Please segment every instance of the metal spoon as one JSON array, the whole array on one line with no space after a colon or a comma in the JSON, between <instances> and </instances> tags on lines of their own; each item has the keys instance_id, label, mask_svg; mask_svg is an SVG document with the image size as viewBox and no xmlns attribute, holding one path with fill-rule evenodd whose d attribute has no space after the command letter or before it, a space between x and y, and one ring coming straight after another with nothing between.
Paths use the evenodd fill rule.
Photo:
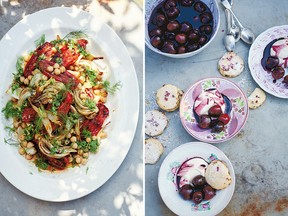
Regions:
<instances>
[{"instance_id":1,"label":"metal spoon","mask_svg":"<svg viewBox=\"0 0 288 216\"><path fill-rule=\"evenodd\" d=\"M230 11L226 9L228 11L226 12L225 10L225 12L230 14L231 20L231 30L230 30L232 35L234 36L236 42L239 41L240 37L240 28L235 24L235 20L234 19L232 15L231 17ZM231 9L234 2L233 0L228 0L231 6Z\"/></svg>"},{"instance_id":2,"label":"metal spoon","mask_svg":"<svg viewBox=\"0 0 288 216\"><path fill-rule=\"evenodd\" d=\"M227 34L224 38L224 45L226 49L228 52L233 51L234 51L235 47L235 42L236 42L234 37L231 32L231 15L230 13L226 8L225 12L227 20Z\"/></svg>"},{"instance_id":3,"label":"metal spoon","mask_svg":"<svg viewBox=\"0 0 288 216\"><path fill-rule=\"evenodd\" d=\"M255 39L255 37L254 33L250 29L243 26L234 13L231 9L231 6L229 2L227 1L229 0L221 0L221 2L225 8L229 10L234 17L239 26L241 31L240 34L241 39L242 39L245 43L252 44Z\"/></svg>"}]
</instances>

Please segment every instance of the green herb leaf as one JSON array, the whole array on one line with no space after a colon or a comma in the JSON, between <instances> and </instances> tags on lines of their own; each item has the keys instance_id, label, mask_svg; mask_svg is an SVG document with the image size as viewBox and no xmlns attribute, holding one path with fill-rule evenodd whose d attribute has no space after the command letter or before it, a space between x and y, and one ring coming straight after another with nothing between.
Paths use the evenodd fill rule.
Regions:
<instances>
[{"instance_id":1,"label":"green herb leaf","mask_svg":"<svg viewBox=\"0 0 288 216\"><path fill-rule=\"evenodd\" d=\"M71 130L78 121L79 117L79 114L77 113L73 113L69 112L68 115L63 115L63 117L62 118L65 123L63 124L65 124L65 128L69 131Z\"/></svg>"},{"instance_id":2,"label":"green herb leaf","mask_svg":"<svg viewBox=\"0 0 288 216\"><path fill-rule=\"evenodd\" d=\"M35 161L36 166L41 170L38 171L42 170L46 170L48 168L48 164L44 161L44 159L39 157L39 159L38 157Z\"/></svg>"},{"instance_id":3,"label":"green herb leaf","mask_svg":"<svg viewBox=\"0 0 288 216\"><path fill-rule=\"evenodd\" d=\"M2 111L4 114L6 119L10 118L10 117L12 118L17 117L15 118L21 119L22 117L22 110L19 108L14 106L12 101L10 101L12 100L8 101L5 107L5 108L2 109Z\"/></svg>"},{"instance_id":4,"label":"green herb leaf","mask_svg":"<svg viewBox=\"0 0 288 216\"><path fill-rule=\"evenodd\" d=\"M64 98L65 94L66 91L65 90L61 90L58 94L56 94L55 98L53 100L51 109L52 113L56 114L54 113L56 113L58 108L61 104L62 102L65 98L65 96Z\"/></svg>"},{"instance_id":5,"label":"green herb leaf","mask_svg":"<svg viewBox=\"0 0 288 216\"><path fill-rule=\"evenodd\" d=\"M81 44L77 44L78 52L84 56L85 57L87 57L89 55L87 51L81 46L79 45Z\"/></svg>"},{"instance_id":6,"label":"green herb leaf","mask_svg":"<svg viewBox=\"0 0 288 216\"><path fill-rule=\"evenodd\" d=\"M97 79L96 81L97 76L97 72L95 70L88 68L87 69L86 67L85 72L87 75L90 82L92 86L96 86L97 84Z\"/></svg>"},{"instance_id":7,"label":"green herb leaf","mask_svg":"<svg viewBox=\"0 0 288 216\"><path fill-rule=\"evenodd\" d=\"M92 111L96 109L96 105L95 101L89 98L85 100L84 105L90 109Z\"/></svg>"},{"instance_id":8,"label":"green herb leaf","mask_svg":"<svg viewBox=\"0 0 288 216\"><path fill-rule=\"evenodd\" d=\"M93 140L90 142L89 143L85 141L81 141L77 142L78 148L78 149L82 149L85 152L90 152L94 153L98 150L99 144L98 140L96 139L97 140Z\"/></svg>"},{"instance_id":9,"label":"green herb leaf","mask_svg":"<svg viewBox=\"0 0 288 216\"><path fill-rule=\"evenodd\" d=\"M27 126L24 130L25 139L26 141L30 141L33 140L34 136L36 133L35 129L33 125L34 124L31 124Z\"/></svg>"},{"instance_id":10,"label":"green herb leaf","mask_svg":"<svg viewBox=\"0 0 288 216\"><path fill-rule=\"evenodd\" d=\"M36 48L37 47L38 47L44 44L45 42L45 34L41 34L43 35L38 39L35 41Z\"/></svg>"},{"instance_id":11,"label":"green herb leaf","mask_svg":"<svg viewBox=\"0 0 288 216\"><path fill-rule=\"evenodd\" d=\"M106 80L106 81L103 82L103 85L106 91L111 94L114 95L116 91L120 89L122 86L121 82L120 81L116 83L115 83L112 87L110 82Z\"/></svg>"},{"instance_id":12,"label":"green herb leaf","mask_svg":"<svg viewBox=\"0 0 288 216\"><path fill-rule=\"evenodd\" d=\"M82 133L81 133L84 138L92 137L92 136L91 132L86 129L82 130Z\"/></svg>"},{"instance_id":13,"label":"green herb leaf","mask_svg":"<svg viewBox=\"0 0 288 216\"><path fill-rule=\"evenodd\" d=\"M80 30L78 31L73 31L67 34L63 39L79 39L88 38L88 36L84 31Z\"/></svg>"}]
</instances>

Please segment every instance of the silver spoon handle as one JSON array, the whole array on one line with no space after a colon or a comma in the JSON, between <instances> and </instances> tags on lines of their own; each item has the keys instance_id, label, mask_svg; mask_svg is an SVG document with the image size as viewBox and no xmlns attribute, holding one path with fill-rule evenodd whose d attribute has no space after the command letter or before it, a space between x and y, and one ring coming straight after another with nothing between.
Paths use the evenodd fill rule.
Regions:
<instances>
[{"instance_id":1,"label":"silver spoon handle","mask_svg":"<svg viewBox=\"0 0 288 216\"><path fill-rule=\"evenodd\" d=\"M229 10L227 9L225 9L225 13L227 21L227 33L230 34L231 34L231 29L232 25L231 14Z\"/></svg>"},{"instance_id":2,"label":"silver spoon handle","mask_svg":"<svg viewBox=\"0 0 288 216\"><path fill-rule=\"evenodd\" d=\"M239 27L243 29L244 28L240 21L239 20L234 13L230 8L227 8L231 14L232 14L239 26Z\"/></svg>"}]
</instances>

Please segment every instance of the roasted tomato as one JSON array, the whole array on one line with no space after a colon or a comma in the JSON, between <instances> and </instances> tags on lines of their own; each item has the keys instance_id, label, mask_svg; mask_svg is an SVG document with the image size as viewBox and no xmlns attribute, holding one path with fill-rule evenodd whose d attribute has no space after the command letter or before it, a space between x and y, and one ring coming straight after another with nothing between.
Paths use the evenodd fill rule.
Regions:
<instances>
[{"instance_id":1,"label":"roasted tomato","mask_svg":"<svg viewBox=\"0 0 288 216\"><path fill-rule=\"evenodd\" d=\"M22 113L22 121L28 123L34 121L37 113L32 107L28 107L24 108L24 109Z\"/></svg>"}]
</instances>

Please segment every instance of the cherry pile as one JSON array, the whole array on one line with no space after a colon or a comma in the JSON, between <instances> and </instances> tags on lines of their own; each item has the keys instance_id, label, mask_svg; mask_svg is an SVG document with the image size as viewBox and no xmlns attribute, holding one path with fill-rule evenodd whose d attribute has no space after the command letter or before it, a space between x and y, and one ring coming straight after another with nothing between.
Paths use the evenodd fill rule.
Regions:
<instances>
[{"instance_id":1,"label":"cherry pile","mask_svg":"<svg viewBox=\"0 0 288 216\"><path fill-rule=\"evenodd\" d=\"M229 123L230 119L230 117L227 113L223 113L221 108L220 105L213 105L208 111L208 115L200 115L199 117L198 126L203 129L206 129L211 128L211 132L215 132L218 133L224 130L224 126Z\"/></svg>"},{"instance_id":2,"label":"cherry pile","mask_svg":"<svg viewBox=\"0 0 288 216\"><path fill-rule=\"evenodd\" d=\"M151 45L165 53L176 54L181 54L194 51L205 45L209 40L212 34L213 28L213 16L209 8L202 1L196 0L166 0L158 5L152 12L148 25L149 36Z\"/></svg>"},{"instance_id":3,"label":"cherry pile","mask_svg":"<svg viewBox=\"0 0 288 216\"><path fill-rule=\"evenodd\" d=\"M281 79L284 77L283 81L282 82L288 85L288 76L287 74L284 78L285 73L285 71L283 67L279 65L279 60L277 56L269 56L266 61L266 63L265 67L268 72L271 72L273 79L274 79L273 82L276 82L276 80Z\"/></svg>"},{"instance_id":4,"label":"cherry pile","mask_svg":"<svg viewBox=\"0 0 288 216\"><path fill-rule=\"evenodd\" d=\"M189 184L187 184L183 185L179 190L180 195L186 200L192 200L195 204L199 204L200 203L204 200L209 200L213 198L216 194L216 190L214 189L208 184L207 183L205 179L206 178L201 175L197 175L199 176L194 177L192 181L193 186Z\"/></svg>"}]
</instances>

